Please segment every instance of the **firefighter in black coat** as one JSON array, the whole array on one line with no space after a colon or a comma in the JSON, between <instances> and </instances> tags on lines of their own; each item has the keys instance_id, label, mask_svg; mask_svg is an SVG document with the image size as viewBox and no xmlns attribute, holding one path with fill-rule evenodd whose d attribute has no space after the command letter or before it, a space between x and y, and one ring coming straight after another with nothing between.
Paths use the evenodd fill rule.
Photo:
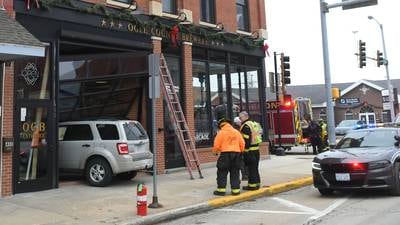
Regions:
<instances>
[{"instance_id":1,"label":"firefighter in black coat","mask_svg":"<svg viewBox=\"0 0 400 225\"><path fill-rule=\"evenodd\" d=\"M244 160L245 165L248 167L248 185L243 187L244 190L258 190L260 187L260 180L259 169L258 171L260 156L259 147L259 143L256 139L255 134L260 131L255 130L255 122L249 119L249 116L247 112L244 111L239 114L239 116L242 122L242 127L241 125L240 131L245 141Z\"/></svg>"}]
</instances>

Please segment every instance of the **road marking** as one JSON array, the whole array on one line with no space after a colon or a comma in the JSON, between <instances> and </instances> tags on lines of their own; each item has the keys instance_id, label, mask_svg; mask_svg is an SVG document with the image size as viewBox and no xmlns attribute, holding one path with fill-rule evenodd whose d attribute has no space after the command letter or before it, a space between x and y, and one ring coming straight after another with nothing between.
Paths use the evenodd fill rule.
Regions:
<instances>
[{"instance_id":1,"label":"road marking","mask_svg":"<svg viewBox=\"0 0 400 225\"><path fill-rule=\"evenodd\" d=\"M312 214L316 214L320 212L320 211L317 210L300 204L284 199L276 197L274 197L270 199L277 201L282 204L290 208L296 209L304 212L308 212Z\"/></svg>"},{"instance_id":2,"label":"road marking","mask_svg":"<svg viewBox=\"0 0 400 225\"><path fill-rule=\"evenodd\" d=\"M231 212L242 212L257 213L261 213L278 214L289 214L306 215L314 215L314 213L308 212L297 212L285 211L281 211L263 210L249 210L231 209L216 209L216 211Z\"/></svg>"},{"instance_id":3,"label":"road marking","mask_svg":"<svg viewBox=\"0 0 400 225\"><path fill-rule=\"evenodd\" d=\"M311 225L319 219L323 217L331 212L344 203L348 200L348 198L344 198L336 201L327 208L316 215L313 216L309 218L305 224L307 225Z\"/></svg>"}]
</instances>

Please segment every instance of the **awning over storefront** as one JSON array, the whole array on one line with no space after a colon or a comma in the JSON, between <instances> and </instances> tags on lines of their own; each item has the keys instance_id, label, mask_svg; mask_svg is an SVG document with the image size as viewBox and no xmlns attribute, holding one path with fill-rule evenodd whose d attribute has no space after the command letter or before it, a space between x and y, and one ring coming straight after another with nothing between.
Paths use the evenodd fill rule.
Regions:
<instances>
[{"instance_id":1,"label":"awning over storefront","mask_svg":"<svg viewBox=\"0 0 400 225\"><path fill-rule=\"evenodd\" d=\"M4 61L13 60L17 58L27 56L31 56L44 57L45 53L45 46L20 24L16 21L8 16L5 10L0 10L0 61Z\"/></svg>"}]
</instances>

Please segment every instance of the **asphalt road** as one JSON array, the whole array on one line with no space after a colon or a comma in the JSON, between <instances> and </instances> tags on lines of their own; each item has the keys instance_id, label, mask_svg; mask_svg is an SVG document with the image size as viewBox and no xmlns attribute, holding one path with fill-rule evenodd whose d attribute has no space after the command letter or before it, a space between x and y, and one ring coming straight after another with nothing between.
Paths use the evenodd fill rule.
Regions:
<instances>
[{"instance_id":1,"label":"asphalt road","mask_svg":"<svg viewBox=\"0 0 400 225\"><path fill-rule=\"evenodd\" d=\"M326 197L322 197L317 190L311 186L273 196L259 199L242 203L228 207L218 209L201 214L194 215L176 220L162 223L166 225L180 225L184 224L205 225L241 225L245 224L266 225L313 225L315 224L322 225L400 225L400 197L390 196L386 191L362 191L342 193L336 193L332 196Z\"/></svg>"}]
</instances>

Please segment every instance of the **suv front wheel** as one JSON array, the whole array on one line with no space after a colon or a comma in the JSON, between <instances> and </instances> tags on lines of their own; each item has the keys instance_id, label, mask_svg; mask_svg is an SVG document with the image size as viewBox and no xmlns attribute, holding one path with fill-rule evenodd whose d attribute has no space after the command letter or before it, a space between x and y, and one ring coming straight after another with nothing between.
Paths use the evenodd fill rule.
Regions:
<instances>
[{"instance_id":1,"label":"suv front wheel","mask_svg":"<svg viewBox=\"0 0 400 225\"><path fill-rule=\"evenodd\" d=\"M103 187L108 185L111 182L112 178L112 170L110 166L107 161L101 158L95 158L90 160L87 164L85 172L86 178L89 184L93 186Z\"/></svg>"}]
</instances>

